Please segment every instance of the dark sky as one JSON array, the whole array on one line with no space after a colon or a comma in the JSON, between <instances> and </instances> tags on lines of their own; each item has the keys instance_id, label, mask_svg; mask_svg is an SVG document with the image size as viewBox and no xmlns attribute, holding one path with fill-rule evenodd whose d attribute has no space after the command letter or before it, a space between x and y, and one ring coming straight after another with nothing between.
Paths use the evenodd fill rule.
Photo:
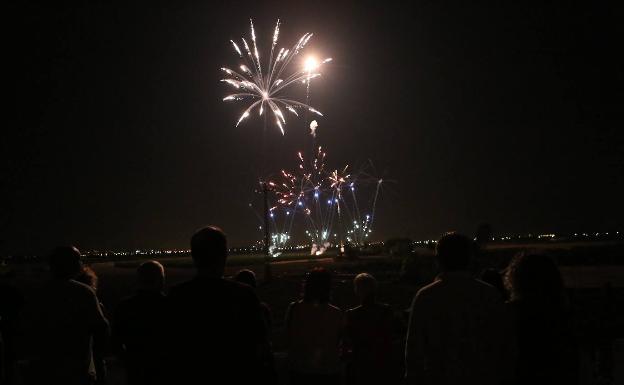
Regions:
<instances>
[{"instance_id":1,"label":"dark sky","mask_svg":"<svg viewBox=\"0 0 624 385\"><path fill-rule=\"evenodd\" d=\"M227 41L248 34L248 18L253 16L260 44L268 45L276 18L282 19L281 42L289 45L305 32L315 32L306 52L335 59L312 84L312 104L326 115L319 120L319 143L327 148L329 165L361 165L371 159L379 176L395 181L385 185L379 202L375 239L397 236L428 238L452 229L472 234L480 222L492 223L495 233L560 232L621 230L624 207L623 75L617 11L601 2L549 2L537 8L520 2L462 2L432 1L396 4L389 1L326 3L310 1L250 2L131 2L87 1L13 5L4 15L9 18L4 59L9 121L2 129L2 198L0 253L38 252L69 241L84 249L186 247L192 231L210 222L222 226L235 246L258 240L257 219L248 207L259 173L296 165L295 153L306 144L305 122L290 120L285 138L271 125L265 133L258 118L234 127L243 106L220 102L228 89L220 82L220 66L239 64Z\"/></svg>"}]
</instances>

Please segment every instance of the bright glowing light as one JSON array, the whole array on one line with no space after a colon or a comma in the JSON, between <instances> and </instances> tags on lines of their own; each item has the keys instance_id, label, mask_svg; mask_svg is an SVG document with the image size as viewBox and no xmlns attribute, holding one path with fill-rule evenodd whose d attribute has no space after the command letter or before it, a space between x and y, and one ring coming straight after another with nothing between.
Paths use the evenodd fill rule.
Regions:
<instances>
[{"instance_id":1,"label":"bright glowing light","mask_svg":"<svg viewBox=\"0 0 624 385\"><path fill-rule=\"evenodd\" d=\"M261 116L266 107L274 115L275 123L283 134L286 121L282 111L282 107L298 117L297 109L303 109L322 116L320 112L307 104L284 95L285 90L291 86L300 82L309 83L310 79L320 76L317 71L322 64L329 62L331 58L318 62L315 58L313 62L308 59L304 68L293 72L288 70L289 65L305 46L312 37L312 33L305 33L291 49L275 49L278 42L281 21L277 21L272 38L270 54L265 57L265 69L263 70L256 41L256 32L252 21L250 19L251 45L245 38L241 39L243 49L232 40L230 41L239 58L246 62L240 65L240 73L228 68L223 67L222 71L229 77L221 80L236 89L236 93L224 97L223 101L245 101L249 103L236 123L236 127L250 115L251 111L257 108Z\"/></svg>"},{"instance_id":2,"label":"bright glowing light","mask_svg":"<svg viewBox=\"0 0 624 385\"><path fill-rule=\"evenodd\" d=\"M317 59L313 56L308 56L310 57L307 57L304 63L304 71L309 73L317 69L320 65L320 64Z\"/></svg>"},{"instance_id":3,"label":"bright glowing light","mask_svg":"<svg viewBox=\"0 0 624 385\"><path fill-rule=\"evenodd\" d=\"M316 129L318 128L318 124L316 120L312 120L309 127L310 127L310 135L315 138L316 136Z\"/></svg>"}]
</instances>

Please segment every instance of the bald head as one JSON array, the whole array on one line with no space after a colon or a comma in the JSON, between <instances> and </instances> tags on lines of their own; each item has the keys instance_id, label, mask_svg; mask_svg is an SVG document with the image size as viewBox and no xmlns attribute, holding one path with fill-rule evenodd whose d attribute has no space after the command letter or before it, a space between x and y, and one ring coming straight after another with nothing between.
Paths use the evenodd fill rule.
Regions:
<instances>
[{"instance_id":1,"label":"bald head","mask_svg":"<svg viewBox=\"0 0 624 385\"><path fill-rule=\"evenodd\" d=\"M356 294L359 298L361 303L374 302L376 297L377 287L377 280L371 275L367 273L360 273L355 277L354 282L354 289Z\"/></svg>"},{"instance_id":2,"label":"bald head","mask_svg":"<svg viewBox=\"0 0 624 385\"><path fill-rule=\"evenodd\" d=\"M139 290L160 292L163 289L165 276L162 264L156 261L148 261L141 264L137 269L137 281Z\"/></svg>"},{"instance_id":3,"label":"bald head","mask_svg":"<svg viewBox=\"0 0 624 385\"><path fill-rule=\"evenodd\" d=\"M80 254L79 250L73 246L60 246L53 249L48 258L49 265L52 276L56 279L73 279L81 272L82 266Z\"/></svg>"}]
</instances>

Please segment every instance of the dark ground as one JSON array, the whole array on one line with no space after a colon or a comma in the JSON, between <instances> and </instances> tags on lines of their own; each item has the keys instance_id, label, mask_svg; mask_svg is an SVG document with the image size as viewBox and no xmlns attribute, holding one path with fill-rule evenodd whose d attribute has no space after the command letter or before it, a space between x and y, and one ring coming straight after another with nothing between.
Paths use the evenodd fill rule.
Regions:
<instances>
[{"instance_id":1,"label":"dark ground","mask_svg":"<svg viewBox=\"0 0 624 385\"><path fill-rule=\"evenodd\" d=\"M622 362L614 367L608 350L614 348L619 357L623 357L624 317L624 245L618 244L540 246L559 261L574 311L577 336L582 348L582 384L598 384L601 378L609 377L608 373L614 373L621 378L623 373ZM255 271L259 278L258 297L270 305L273 312L273 324L272 339L278 365L284 366L284 344L283 321L287 305L298 297L303 274L313 266L322 265L334 273L333 303L342 309L348 309L358 305L352 289L352 280L355 274L364 271L371 273L379 279L379 300L394 306L398 319L406 319L406 311L417 289L435 276L430 249L419 249L416 254L405 256L367 256L352 260L327 257L314 260L289 260L274 262L271 267L273 279L270 283L263 283L264 267L260 262L245 266ZM92 264L99 277L98 294L109 317L120 299L134 292L134 263L120 263L107 262ZM40 266L21 266L19 272L5 278L21 288L26 296L45 279L46 271ZM190 279L194 272L188 260L178 258L164 260L168 286ZM481 265L504 267L512 254L528 246L516 247L507 245L506 247L496 246L485 251L481 259ZM111 384L122 384L122 374L118 365L111 360ZM405 330L397 330L396 363L402 362L402 337ZM226 275L233 275L242 266L228 266ZM611 345L615 339L620 339L617 344Z\"/></svg>"}]
</instances>

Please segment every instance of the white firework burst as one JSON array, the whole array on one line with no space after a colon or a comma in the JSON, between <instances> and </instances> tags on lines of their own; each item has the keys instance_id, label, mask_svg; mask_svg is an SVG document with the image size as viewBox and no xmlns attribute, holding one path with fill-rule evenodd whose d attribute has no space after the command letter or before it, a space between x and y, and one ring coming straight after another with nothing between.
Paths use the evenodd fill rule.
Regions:
<instances>
[{"instance_id":1,"label":"white firework burst","mask_svg":"<svg viewBox=\"0 0 624 385\"><path fill-rule=\"evenodd\" d=\"M313 34L305 33L291 49L280 48L276 51L279 36L280 20L277 21L273 35L268 64L263 71L256 41L256 36L253 21L250 19L251 40L252 46L250 46L245 38L241 38L243 50L234 40L230 41L236 53L244 63L239 66L240 71L236 71L229 68L221 68L228 77L221 80L238 91L225 97L223 101L245 101L250 102L237 121L236 127L256 109L260 117L266 112L271 114L283 135L286 119L281 109L285 109L298 117L297 109L307 110L322 117L322 113L305 103L286 97L283 92L290 86L300 83L309 84L311 79L320 76L319 69L323 64L330 62L332 58L327 58L319 62L309 58L302 68L291 73L288 72L289 65L309 41Z\"/></svg>"}]
</instances>

